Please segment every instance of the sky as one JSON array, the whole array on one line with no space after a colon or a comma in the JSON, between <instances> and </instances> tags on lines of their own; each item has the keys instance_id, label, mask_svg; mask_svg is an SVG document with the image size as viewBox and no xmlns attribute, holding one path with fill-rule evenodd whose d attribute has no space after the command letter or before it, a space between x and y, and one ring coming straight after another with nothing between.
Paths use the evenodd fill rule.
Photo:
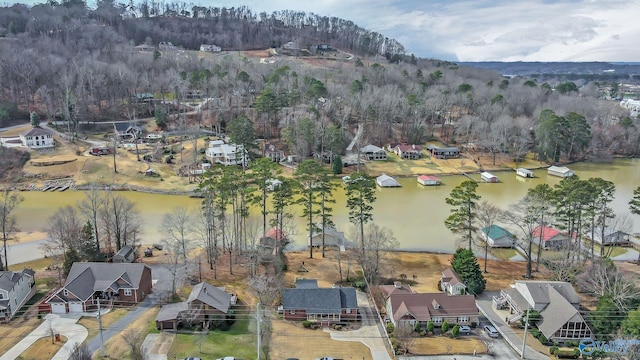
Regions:
<instances>
[{"instance_id":1,"label":"sky","mask_svg":"<svg viewBox=\"0 0 640 360\"><path fill-rule=\"evenodd\" d=\"M246 5L254 11L270 13L277 10L295 10L309 12L324 16L334 16L352 21L362 27L395 39L404 45L408 53L421 57L457 61L593 61L640 62L640 0L193 0L187 1L206 6L228 7ZM44 1L26 0L27 3Z\"/></svg>"}]
</instances>

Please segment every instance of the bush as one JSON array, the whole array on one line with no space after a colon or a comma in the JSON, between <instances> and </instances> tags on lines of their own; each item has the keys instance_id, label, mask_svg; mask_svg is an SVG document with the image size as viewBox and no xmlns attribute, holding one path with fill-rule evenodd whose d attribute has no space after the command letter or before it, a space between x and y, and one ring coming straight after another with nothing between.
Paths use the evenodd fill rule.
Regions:
<instances>
[{"instance_id":1,"label":"bush","mask_svg":"<svg viewBox=\"0 0 640 360\"><path fill-rule=\"evenodd\" d=\"M414 325L414 330L415 332L419 332L421 328L420 325L419 321L418 323L417 321Z\"/></svg>"},{"instance_id":2,"label":"bush","mask_svg":"<svg viewBox=\"0 0 640 360\"><path fill-rule=\"evenodd\" d=\"M460 332L460 327L457 325L455 325L452 329L451 334L453 338L457 338L459 336Z\"/></svg>"},{"instance_id":3,"label":"bush","mask_svg":"<svg viewBox=\"0 0 640 360\"><path fill-rule=\"evenodd\" d=\"M477 328L478 324L475 322L471 322L470 325L471 328L473 329Z\"/></svg>"},{"instance_id":4,"label":"bush","mask_svg":"<svg viewBox=\"0 0 640 360\"><path fill-rule=\"evenodd\" d=\"M576 348L572 349L560 349L556 351L555 355L559 358L567 358L576 359L578 358L580 354L580 350Z\"/></svg>"},{"instance_id":5,"label":"bush","mask_svg":"<svg viewBox=\"0 0 640 360\"><path fill-rule=\"evenodd\" d=\"M312 325L310 321L306 320L305 319L302 323L303 327L308 329L311 328L311 324Z\"/></svg>"},{"instance_id":6,"label":"bush","mask_svg":"<svg viewBox=\"0 0 640 360\"><path fill-rule=\"evenodd\" d=\"M434 331L434 323L431 321L430 320L427 324L426 331L429 333L433 333Z\"/></svg>"},{"instance_id":7,"label":"bush","mask_svg":"<svg viewBox=\"0 0 640 360\"><path fill-rule=\"evenodd\" d=\"M558 353L559 348L556 346L552 346L550 349L550 354L552 355L556 354L557 351Z\"/></svg>"},{"instance_id":8,"label":"bush","mask_svg":"<svg viewBox=\"0 0 640 360\"><path fill-rule=\"evenodd\" d=\"M546 345L548 341L548 340L544 334L540 333L538 337L537 337L540 342L544 345Z\"/></svg>"},{"instance_id":9,"label":"bush","mask_svg":"<svg viewBox=\"0 0 640 360\"><path fill-rule=\"evenodd\" d=\"M530 331L530 333L534 336L532 337L538 338L540 334L540 333L539 329L535 328L531 328Z\"/></svg>"},{"instance_id":10,"label":"bush","mask_svg":"<svg viewBox=\"0 0 640 360\"><path fill-rule=\"evenodd\" d=\"M449 323L446 321L445 320L442 324L441 328L443 333L443 334L447 332L449 329Z\"/></svg>"},{"instance_id":11,"label":"bush","mask_svg":"<svg viewBox=\"0 0 640 360\"><path fill-rule=\"evenodd\" d=\"M386 330L388 334L392 334L395 329L394 324L392 323L387 323L386 326Z\"/></svg>"}]
</instances>

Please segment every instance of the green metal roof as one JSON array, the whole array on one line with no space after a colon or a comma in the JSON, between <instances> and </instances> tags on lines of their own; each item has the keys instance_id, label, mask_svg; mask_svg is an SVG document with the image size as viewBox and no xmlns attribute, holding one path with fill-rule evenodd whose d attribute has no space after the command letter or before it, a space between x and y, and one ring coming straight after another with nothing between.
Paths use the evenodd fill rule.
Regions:
<instances>
[{"instance_id":1,"label":"green metal roof","mask_svg":"<svg viewBox=\"0 0 640 360\"><path fill-rule=\"evenodd\" d=\"M483 233L488 235L491 239L498 239L504 237L508 237L513 238L513 236L510 232L503 228L497 225L491 225L490 227L486 227L482 229Z\"/></svg>"}]
</instances>

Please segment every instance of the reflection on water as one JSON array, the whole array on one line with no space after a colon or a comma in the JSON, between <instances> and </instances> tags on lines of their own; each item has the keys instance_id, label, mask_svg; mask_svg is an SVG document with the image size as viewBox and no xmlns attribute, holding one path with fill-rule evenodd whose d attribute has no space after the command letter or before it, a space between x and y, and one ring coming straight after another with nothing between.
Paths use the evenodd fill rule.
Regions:
<instances>
[{"instance_id":1,"label":"reflection on water","mask_svg":"<svg viewBox=\"0 0 640 360\"><path fill-rule=\"evenodd\" d=\"M450 208L445 202L452 189L468 178L462 176L447 176L442 178L443 185L427 187L419 185L414 177L398 179L403 187L378 189L377 200L374 205L374 221L382 226L389 227L399 241L402 249L450 252L455 248L455 236L444 227L444 219L450 214ZM582 178L599 177L615 182L617 188L613 205L616 213L628 212L628 202L633 193L633 189L640 185L640 159L625 159L609 164L579 163L568 166ZM144 223L143 241L152 242L160 241L162 237L161 224L162 216L176 206L185 206L196 210L201 200L184 196L149 194L134 192L120 192L123 196L135 202L142 215ZM23 231L38 231L45 229L47 219L61 206L75 204L84 197L82 192L68 192L25 192L21 194L26 198L17 212L19 225ZM477 191L482 198L504 209L524 196L529 188L541 183L547 183L553 187L561 179L547 176L546 170L536 170L534 179L526 179L516 176L514 171L491 172L501 179L498 184L480 183ZM335 195L337 203L333 205L335 222L339 229L349 234L351 226L348 220L344 190L340 186ZM299 212L296 208L295 227L292 235L295 247L302 247L306 242L304 222L299 216ZM633 215L634 232L640 232L640 216ZM261 221L258 211L254 210L251 222L256 227ZM472 177L479 180L479 174L473 174Z\"/></svg>"}]
</instances>

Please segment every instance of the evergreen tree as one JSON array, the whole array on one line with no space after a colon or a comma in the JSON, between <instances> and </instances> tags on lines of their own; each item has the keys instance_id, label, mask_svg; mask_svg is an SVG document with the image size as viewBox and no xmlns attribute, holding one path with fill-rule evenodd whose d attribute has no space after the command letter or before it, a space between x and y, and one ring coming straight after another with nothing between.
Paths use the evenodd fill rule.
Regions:
<instances>
[{"instance_id":1,"label":"evergreen tree","mask_svg":"<svg viewBox=\"0 0 640 360\"><path fill-rule=\"evenodd\" d=\"M68 275L69 272L73 264L73 263L78 262L82 260L75 248L75 247L72 246L66 251L64 255L63 270L64 276Z\"/></svg>"},{"instance_id":2,"label":"evergreen tree","mask_svg":"<svg viewBox=\"0 0 640 360\"><path fill-rule=\"evenodd\" d=\"M633 197L630 201L629 204L631 213L638 215L640 215L640 185L639 187L635 189L633 193Z\"/></svg>"},{"instance_id":3,"label":"evergreen tree","mask_svg":"<svg viewBox=\"0 0 640 360\"><path fill-rule=\"evenodd\" d=\"M596 310L590 314L590 322L594 331L594 335L596 339L605 340L611 339L617 332L625 315L617 306L610 296L603 296L598 299L598 304Z\"/></svg>"},{"instance_id":4,"label":"evergreen tree","mask_svg":"<svg viewBox=\"0 0 640 360\"><path fill-rule=\"evenodd\" d=\"M624 334L633 336L636 338L640 337L640 306L636 309L629 312L622 325L622 330Z\"/></svg>"},{"instance_id":5,"label":"evergreen tree","mask_svg":"<svg viewBox=\"0 0 640 360\"><path fill-rule=\"evenodd\" d=\"M343 164L342 160L340 156L335 156L333 160L332 169L333 174L337 175L342 173L343 168Z\"/></svg>"},{"instance_id":6,"label":"evergreen tree","mask_svg":"<svg viewBox=\"0 0 640 360\"><path fill-rule=\"evenodd\" d=\"M30 114L30 122L33 127L39 127L41 121L39 115L34 111L33 110Z\"/></svg>"},{"instance_id":7,"label":"evergreen tree","mask_svg":"<svg viewBox=\"0 0 640 360\"><path fill-rule=\"evenodd\" d=\"M475 181L467 180L453 189L450 194L450 197L446 198L446 203L454 207L451 211L450 215L445 221L445 226L454 233L464 235L468 242L468 248L471 249L471 244L473 233L476 229L474 225L474 220L476 216L475 211L480 196L475 193L478 185Z\"/></svg>"},{"instance_id":8,"label":"evergreen tree","mask_svg":"<svg viewBox=\"0 0 640 360\"><path fill-rule=\"evenodd\" d=\"M90 221L88 221L83 227L81 234L81 241L78 255L84 260L89 261L98 261L103 260L103 257L99 250L95 241L93 227Z\"/></svg>"},{"instance_id":9,"label":"evergreen tree","mask_svg":"<svg viewBox=\"0 0 640 360\"><path fill-rule=\"evenodd\" d=\"M364 260L365 257L364 224L372 220L373 216L372 212L373 208L372 203L376 201L375 190L375 180L366 174L357 172L351 175L349 179L346 183L346 187L347 207L349 211L349 218L350 222L359 227L360 231L361 255Z\"/></svg>"},{"instance_id":10,"label":"evergreen tree","mask_svg":"<svg viewBox=\"0 0 640 360\"><path fill-rule=\"evenodd\" d=\"M482 272L475 256L470 249L458 248L451 259L451 264L452 268L460 277L462 282L467 286L467 290L470 294L477 295L481 294L485 289L486 285L486 281L483 276Z\"/></svg>"}]
</instances>

